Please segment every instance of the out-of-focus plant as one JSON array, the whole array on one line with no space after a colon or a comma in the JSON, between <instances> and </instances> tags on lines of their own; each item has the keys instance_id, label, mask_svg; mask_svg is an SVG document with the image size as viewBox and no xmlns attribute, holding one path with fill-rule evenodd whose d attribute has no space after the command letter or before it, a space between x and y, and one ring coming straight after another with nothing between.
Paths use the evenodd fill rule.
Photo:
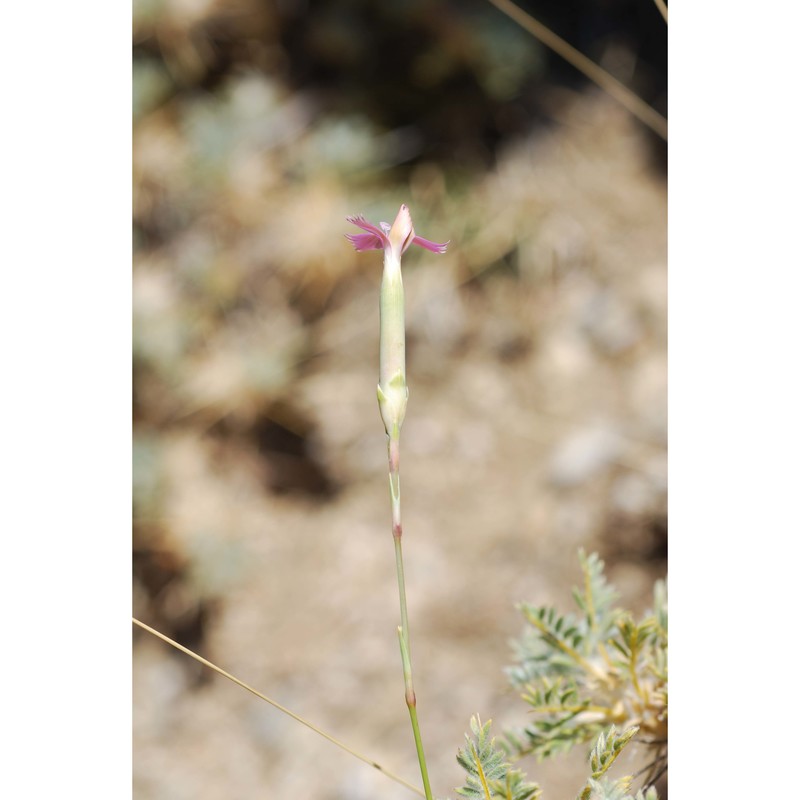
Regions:
<instances>
[{"instance_id":1,"label":"out-of-focus plant","mask_svg":"<svg viewBox=\"0 0 800 800\"><path fill-rule=\"evenodd\" d=\"M467 796L518 798L501 786L503 779L516 786L524 785L521 773L511 773L502 755L518 758L530 754L546 759L587 741L595 741L590 757L590 775L578 800L654 800L657 796L653 784L667 769L667 598L665 582L655 583L653 610L637 623L629 612L613 607L617 594L604 578L603 563L596 554L579 553L584 584L572 592L581 613L561 615L554 608L523 603L519 607L529 627L515 645L517 664L507 670L511 682L536 715L535 720L521 730L506 730L502 745L487 744L488 732L473 720L472 727L478 745L471 744L472 757L463 750L458 759L467 770L467 785L461 793ZM629 792L634 776L626 776L612 781L605 775L621 751L635 737L655 750L652 758L640 774L644 774L644 787L633 796ZM474 786L476 765L493 772L495 784L486 783L484 795L467 794Z\"/></svg>"},{"instance_id":2,"label":"out-of-focus plant","mask_svg":"<svg viewBox=\"0 0 800 800\"><path fill-rule=\"evenodd\" d=\"M458 794L471 800L491 800L496 797L502 800L541 800L541 791L538 784L526 781L524 773L510 764L505 749L490 738L491 720L482 726L479 717L473 717L470 723L472 736L466 735L466 747L458 752L457 759L466 772L466 781L463 787L456 789ZM629 775L612 781L605 774L622 750L637 732L638 728L632 727L619 736L613 725L608 731L601 734L590 755L591 774L577 800L657 800L656 790L652 787L641 789L634 795L629 793L633 778Z\"/></svg>"},{"instance_id":3,"label":"out-of-focus plant","mask_svg":"<svg viewBox=\"0 0 800 800\"><path fill-rule=\"evenodd\" d=\"M579 553L584 585L572 591L581 614L561 616L555 609L523 603L519 606L529 626L524 636L515 643L518 664L508 670L510 681L536 715L536 720L519 731L506 731L501 745L490 739L490 721L482 726L478 717L471 720L472 736L457 757L467 774L466 784L456 792L470 799L534 800L540 796L538 785L526 782L524 774L507 761L527 755L549 758L578 744L595 740L589 758L590 774L577 800L658 800L654 783L667 769L667 611L665 582L655 584L653 610L637 623L629 612L612 607L617 594L603 576L603 563L596 554ZM654 756L638 774L644 775L644 786L632 795L633 775L612 779L605 774L633 738L654 748Z\"/></svg>"},{"instance_id":4,"label":"out-of-focus plant","mask_svg":"<svg viewBox=\"0 0 800 800\"><path fill-rule=\"evenodd\" d=\"M581 613L561 615L555 608L522 603L519 607L528 625L524 635L515 643L517 664L508 670L510 681L537 715L536 720L521 731L507 733L508 747L518 755L532 754L543 757L567 750L574 745L591 740L610 725L638 728L646 739L655 744L659 761L667 733L667 596L665 582L657 582L654 589L653 610L637 623L629 612L613 607L617 594L605 579L602 562L596 554L587 556L581 551L580 560L583 576L583 586L572 591Z\"/></svg>"},{"instance_id":5,"label":"out-of-focus plant","mask_svg":"<svg viewBox=\"0 0 800 800\"><path fill-rule=\"evenodd\" d=\"M466 735L466 747L458 751L457 761L466 771L466 781L463 787L456 789L458 794L471 800L482 800L486 798L499 797L505 800L536 800L542 795L538 784L526 782L521 771L515 769L508 763L505 752L496 746L495 739L490 738L491 720L482 725L479 716L474 716L470 722L472 736Z\"/></svg>"}]
</instances>

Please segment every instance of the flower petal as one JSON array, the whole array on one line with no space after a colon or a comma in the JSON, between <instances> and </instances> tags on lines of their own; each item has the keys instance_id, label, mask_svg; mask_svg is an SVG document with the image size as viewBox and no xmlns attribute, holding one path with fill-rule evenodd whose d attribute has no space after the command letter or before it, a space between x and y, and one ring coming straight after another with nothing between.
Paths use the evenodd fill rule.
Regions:
<instances>
[{"instance_id":1,"label":"flower petal","mask_svg":"<svg viewBox=\"0 0 800 800\"><path fill-rule=\"evenodd\" d=\"M345 234L345 236L353 245L357 251L378 250L384 249L385 245L385 237L380 237L376 234L372 233L365 233L361 234Z\"/></svg>"},{"instance_id":2,"label":"flower petal","mask_svg":"<svg viewBox=\"0 0 800 800\"><path fill-rule=\"evenodd\" d=\"M357 215L355 216L349 216L345 219L350 223L355 225L370 233L375 235L382 239L386 239L386 235L381 229L381 228L371 223L364 218L363 215Z\"/></svg>"},{"instance_id":3,"label":"flower petal","mask_svg":"<svg viewBox=\"0 0 800 800\"><path fill-rule=\"evenodd\" d=\"M346 238L351 242L357 251L376 250L392 248L398 258L411 244L415 244L434 253L441 254L445 253L449 242L437 243L416 235L408 208L405 204L402 204L393 225L389 226L386 222L382 222L377 226L365 219L363 215L347 216L347 221L367 232L363 234L346 234Z\"/></svg>"},{"instance_id":4,"label":"flower petal","mask_svg":"<svg viewBox=\"0 0 800 800\"><path fill-rule=\"evenodd\" d=\"M414 234L413 224L407 204L402 204L388 235L388 238L398 258L407 248L410 244Z\"/></svg>"},{"instance_id":5,"label":"flower petal","mask_svg":"<svg viewBox=\"0 0 800 800\"><path fill-rule=\"evenodd\" d=\"M441 254L445 253L450 240L444 243L436 243L419 236L415 236L412 241L412 243L435 253Z\"/></svg>"}]
</instances>

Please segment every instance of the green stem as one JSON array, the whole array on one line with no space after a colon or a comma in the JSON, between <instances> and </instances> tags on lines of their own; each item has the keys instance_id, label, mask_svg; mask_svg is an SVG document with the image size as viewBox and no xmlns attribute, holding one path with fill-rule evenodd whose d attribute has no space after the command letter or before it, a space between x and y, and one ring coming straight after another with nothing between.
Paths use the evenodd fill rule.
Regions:
<instances>
[{"instance_id":1,"label":"green stem","mask_svg":"<svg viewBox=\"0 0 800 800\"><path fill-rule=\"evenodd\" d=\"M402 548L402 541L400 537L394 537L394 541L396 561L396 569L400 602L401 620L401 628L406 647L410 657L410 642L405 587Z\"/></svg>"},{"instance_id":2,"label":"green stem","mask_svg":"<svg viewBox=\"0 0 800 800\"><path fill-rule=\"evenodd\" d=\"M400 603L401 623L398 629L405 687L405 697L410 716L417 754L426 800L433 800L428 776L426 760L418 722L416 706L416 697L413 685L410 649L410 642L402 549L402 525L400 511L399 448L399 430L396 426L389 435L389 471L392 508L392 530L395 549L397 578Z\"/></svg>"},{"instance_id":3,"label":"green stem","mask_svg":"<svg viewBox=\"0 0 800 800\"><path fill-rule=\"evenodd\" d=\"M410 657L407 644L407 632L398 626L398 636L400 645L404 676L406 701L410 717L426 800L433 800L427 769L427 765L418 722L416 707L416 698L413 687Z\"/></svg>"}]
</instances>

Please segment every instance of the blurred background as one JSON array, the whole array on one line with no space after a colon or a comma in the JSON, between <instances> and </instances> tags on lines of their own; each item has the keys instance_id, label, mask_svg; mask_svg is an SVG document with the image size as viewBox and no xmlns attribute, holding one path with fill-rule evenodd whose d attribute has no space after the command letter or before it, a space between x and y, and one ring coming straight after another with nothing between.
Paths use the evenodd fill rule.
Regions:
<instances>
[{"instance_id":1,"label":"blurred background","mask_svg":"<svg viewBox=\"0 0 800 800\"><path fill-rule=\"evenodd\" d=\"M419 715L435 795L452 797L463 775L454 758L472 714L494 719L496 729L526 723L526 706L508 689L502 668L511 662L509 639L521 633L518 600L572 609L571 588L579 579L578 548L599 551L624 603L640 614L649 606L653 580L666 575L666 144L486 1L133 0L134 247L133 614L415 783L420 782L405 702L395 629L399 616L390 525L385 439L375 397L381 253L356 253L346 240L348 214L392 222L401 202L409 203L417 234L451 244L443 257L414 248L404 256L410 400L402 438L404 549ZM134 631L133 792L137 800L292 797L325 800L405 799L410 792L138 628ZM652 0L531 0L519 4L666 114L666 26ZM551 800L575 796L584 777L587 748L543 764L522 764Z\"/></svg>"}]
</instances>

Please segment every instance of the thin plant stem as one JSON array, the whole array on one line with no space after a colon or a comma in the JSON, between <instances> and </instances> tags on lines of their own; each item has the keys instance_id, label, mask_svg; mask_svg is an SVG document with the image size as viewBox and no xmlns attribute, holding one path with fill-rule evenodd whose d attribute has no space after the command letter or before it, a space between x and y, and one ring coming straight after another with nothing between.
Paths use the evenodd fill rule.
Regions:
<instances>
[{"instance_id":1,"label":"thin plant stem","mask_svg":"<svg viewBox=\"0 0 800 800\"><path fill-rule=\"evenodd\" d=\"M400 499L399 448L399 430L389 435L388 447L389 457L389 471L392 514L392 529L395 552L397 577L401 616L401 627L410 658L410 642L402 549L402 526Z\"/></svg>"},{"instance_id":2,"label":"thin plant stem","mask_svg":"<svg viewBox=\"0 0 800 800\"><path fill-rule=\"evenodd\" d=\"M668 10L664 0L654 0L655 3L665 22L668 23Z\"/></svg>"},{"instance_id":3,"label":"thin plant stem","mask_svg":"<svg viewBox=\"0 0 800 800\"><path fill-rule=\"evenodd\" d=\"M427 800L432 800L432 795L427 770L424 751L417 717L416 706L409 706L409 712L415 741L415 745L420 766L425 794Z\"/></svg>"},{"instance_id":4,"label":"thin plant stem","mask_svg":"<svg viewBox=\"0 0 800 800\"><path fill-rule=\"evenodd\" d=\"M392 512L392 531L395 550L397 579L400 604L401 624L398 628L398 636L400 645L405 687L405 698L410 717L426 800L433 800L418 720L416 706L416 697L413 685L408 618L402 549L402 527L400 497L399 457L400 453L399 428L395 427L389 435L388 449L389 453L389 471Z\"/></svg>"},{"instance_id":5,"label":"thin plant stem","mask_svg":"<svg viewBox=\"0 0 800 800\"><path fill-rule=\"evenodd\" d=\"M398 636L400 645L406 691L406 700L411 722L426 800L432 800L432 796L428 774L426 761L416 709L416 698L413 687L410 657L408 649L407 632L398 626Z\"/></svg>"},{"instance_id":6,"label":"thin plant stem","mask_svg":"<svg viewBox=\"0 0 800 800\"><path fill-rule=\"evenodd\" d=\"M604 90L665 141L667 140L667 120L660 114L611 75L589 59L536 19L509 0L487 0L494 6L509 17Z\"/></svg>"},{"instance_id":7,"label":"thin plant stem","mask_svg":"<svg viewBox=\"0 0 800 800\"><path fill-rule=\"evenodd\" d=\"M394 541L399 598L400 598L401 623L400 627L403 632L404 640L410 656L410 643L406 597L405 589L404 570L402 550L402 539L399 537L394 537Z\"/></svg>"},{"instance_id":8,"label":"thin plant stem","mask_svg":"<svg viewBox=\"0 0 800 800\"><path fill-rule=\"evenodd\" d=\"M416 787L385 768L372 759L360 753L270 698L250 686L221 668L134 617L132 620L134 624L148 632L248 691L280 711L313 731L341 749L372 767L394 781L402 785L422 797L427 797Z\"/></svg>"}]
</instances>

